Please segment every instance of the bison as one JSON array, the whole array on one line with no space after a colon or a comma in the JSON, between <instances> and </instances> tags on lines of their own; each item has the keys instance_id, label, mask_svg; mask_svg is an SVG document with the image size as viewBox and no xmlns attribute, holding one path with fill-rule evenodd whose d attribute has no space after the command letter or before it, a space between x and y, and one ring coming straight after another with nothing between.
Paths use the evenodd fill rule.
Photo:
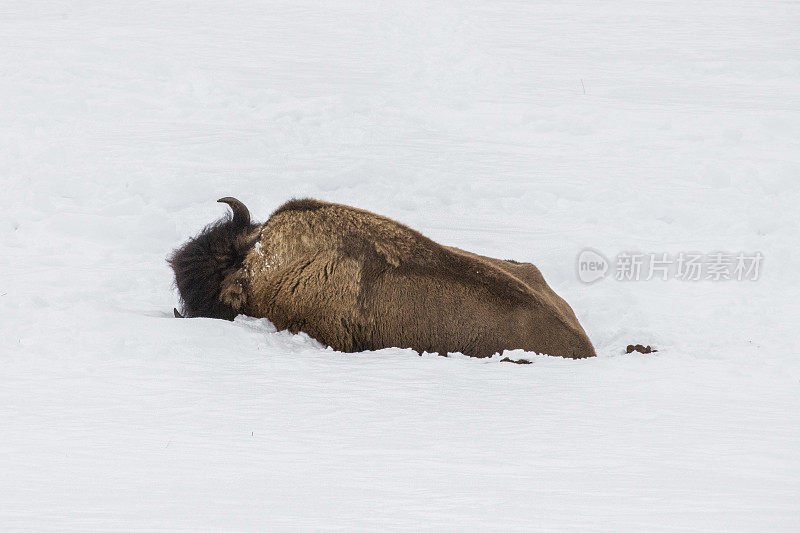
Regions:
<instances>
[{"instance_id":1,"label":"bison","mask_svg":"<svg viewBox=\"0 0 800 533\"><path fill-rule=\"evenodd\" d=\"M487 357L514 348L570 358L594 357L594 348L570 306L551 289L536 266L511 260L498 260L437 243L399 222L361 209L312 199L292 199L276 209L265 223L253 223L246 205L228 196L218 201L229 205L233 214L206 227L201 233L173 252L169 259L182 304L182 316L232 319L239 314L268 319L279 329L305 333L338 351L349 352L395 347L442 354L457 352L476 357Z\"/></svg>"}]
</instances>

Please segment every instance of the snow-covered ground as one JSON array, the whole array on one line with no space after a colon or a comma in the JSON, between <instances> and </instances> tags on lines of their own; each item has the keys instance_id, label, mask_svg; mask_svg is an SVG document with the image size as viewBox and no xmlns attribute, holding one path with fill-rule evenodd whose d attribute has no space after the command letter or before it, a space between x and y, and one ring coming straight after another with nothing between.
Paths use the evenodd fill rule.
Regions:
<instances>
[{"instance_id":1,"label":"snow-covered ground","mask_svg":"<svg viewBox=\"0 0 800 533\"><path fill-rule=\"evenodd\" d=\"M237 2L6 2L0 8L0 530L147 531L353 529L628 531L685 530L800 530L800 282L800 183L800 4L794 1L592 2ZM443 243L494 256L534 262L574 309L597 349L598 359L570 361L530 353L531 365L417 354L407 349L344 355L251 318L224 321L171 318L177 299L165 258L173 248L226 211L216 198L236 195L261 220L288 197L307 196L355 205L402 221ZM619 252L760 252L764 258L757 281L617 281L614 276L587 286L577 279L576 257L587 246L613 259ZM651 344L660 351L650 355L624 355L629 343Z\"/></svg>"}]
</instances>

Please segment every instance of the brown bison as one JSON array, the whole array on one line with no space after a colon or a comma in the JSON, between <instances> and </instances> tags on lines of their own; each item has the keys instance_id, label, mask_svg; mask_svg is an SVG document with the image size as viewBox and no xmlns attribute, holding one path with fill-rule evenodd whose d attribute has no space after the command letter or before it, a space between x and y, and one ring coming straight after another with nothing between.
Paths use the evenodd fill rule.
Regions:
<instances>
[{"instance_id":1,"label":"brown bison","mask_svg":"<svg viewBox=\"0 0 800 533\"><path fill-rule=\"evenodd\" d=\"M279 329L305 333L336 350L348 352L394 347L441 353L456 352L481 358L510 349L521 349L570 358L594 357L594 348L569 305L549 287L538 269L533 264L489 258L440 244L391 219L356 208L309 199L292 200L279 207L264 224L252 223L248 209L238 200L228 197L218 200L231 206L233 215L209 226L170 256L185 316L232 319L239 314L267 318Z\"/></svg>"}]
</instances>

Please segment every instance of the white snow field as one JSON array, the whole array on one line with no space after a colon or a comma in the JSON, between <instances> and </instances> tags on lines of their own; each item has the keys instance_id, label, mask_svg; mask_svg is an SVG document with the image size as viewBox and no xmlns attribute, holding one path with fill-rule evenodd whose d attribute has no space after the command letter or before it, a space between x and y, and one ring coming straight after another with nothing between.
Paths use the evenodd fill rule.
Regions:
<instances>
[{"instance_id":1,"label":"white snow field","mask_svg":"<svg viewBox=\"0 0 800 533\"><path fill-rule=\"evenodd\" d=\"M22 2L0 0L0 531L263 531L303 530L686 531L800 531L800 252L800 3L763 1L607 2L304 2ZM400 349L353 354L336 353L304 335L278 331L266 320L173 319L178 300L165 256L227 210L215 200L228 195L240 198L259 221L290 197L310 196L365 208L404 222L437 241L491 256L534 262L575 311L599 352L596 359L575 361L516 351L534 364L517 365L456 355L447 358ZM622 252L763 254L758 280L615 280L614 272L592 285L578 280L575 258L588 247L612 259ZM651 344L658 353L625 355L630 343Z\"/></svg>"}]
</instances>

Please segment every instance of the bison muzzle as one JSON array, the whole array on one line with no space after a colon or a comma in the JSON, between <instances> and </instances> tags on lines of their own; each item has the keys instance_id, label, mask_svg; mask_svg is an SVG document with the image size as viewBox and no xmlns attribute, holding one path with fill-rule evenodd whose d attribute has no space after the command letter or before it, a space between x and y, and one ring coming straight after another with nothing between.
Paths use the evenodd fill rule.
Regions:
<instances>
[{"instance_id":1,"label":"bison muzzle","mask_svg":"<svg viewBox=\"0 0 800 533\"><path fill-rule=\"evenodd\" d=\"M229 205L233 214L211 225L174 252L169 259L181 299L183 316L232 319L239 314L268 319L279 329L305 333L336 350L350 352L396 347L443 354L457 352L483 358L512 348L571 358L594 357L594 348L569 305L548 286L537 267L529 263L495 259L438 244L401 223L361 209L309 199L292 200L279 207L264 224L252 223L248 209L238 200L228 197L218 200Z\"/></svg>"}]
</instances>

